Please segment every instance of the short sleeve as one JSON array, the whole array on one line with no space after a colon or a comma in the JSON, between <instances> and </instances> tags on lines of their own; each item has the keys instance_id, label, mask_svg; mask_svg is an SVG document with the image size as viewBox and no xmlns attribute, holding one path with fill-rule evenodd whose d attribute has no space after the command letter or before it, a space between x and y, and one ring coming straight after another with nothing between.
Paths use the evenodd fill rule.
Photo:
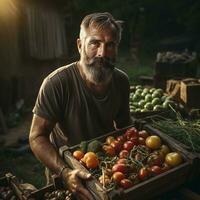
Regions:
<instances>
[{"instance_id":1,"label":"short sleeve","mask_svg":"<svg viewBox=\"0 0 200 200\"><path fill-rule=\"evenodd\" d=\"M39 116L52 121L56 122L60 120L61 120L61 106L62 98L61 94L62 94L61 90L62 88L58 85L59 81L56 81L55 77L54 79L47 77L43 82L40 88L36 101L35 105L33 109L33 113Z\"/></svg>"}]
</instances>

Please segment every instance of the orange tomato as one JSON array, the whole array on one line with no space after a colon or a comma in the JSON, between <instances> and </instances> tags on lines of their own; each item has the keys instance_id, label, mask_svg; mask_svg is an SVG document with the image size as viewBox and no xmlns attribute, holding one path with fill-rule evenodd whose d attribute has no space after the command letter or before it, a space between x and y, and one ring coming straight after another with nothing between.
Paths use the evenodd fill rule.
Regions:
<instances>
[{"instance_id":1,"label":"orange tomato","mask_svg":"<svg viewBox=\"0 0 200 200\"><path fill-rule=\"evenodd\" d=\"M115 156L116 155L116 151L115 150L112 146L108 145L104 145L103 148L106 154L108 154L110 156Z\"/></svg>"},{"instance_id":2,"label":"orange tomato","mask_svg":"<svg viewBox=\"0 0 200 200\"><path fill-rule=\"evenodd\" d=\"M91 157L93 156L89 157L86 159L86 167L90 169L94 169L98 167L99 163L99 161L97 157Z\"/></svg>"},{"instance_id":3,"label":"orange tomato","mask_svg":"<svg viewBox=\"0 0 200 200\"><path fill-rule=\"evenodd\" d=\"M84 157L84 153L82 151L78 150L77 150L73 152L73 156L78 160L80 160Z\"/></svg>"}]
</instances>

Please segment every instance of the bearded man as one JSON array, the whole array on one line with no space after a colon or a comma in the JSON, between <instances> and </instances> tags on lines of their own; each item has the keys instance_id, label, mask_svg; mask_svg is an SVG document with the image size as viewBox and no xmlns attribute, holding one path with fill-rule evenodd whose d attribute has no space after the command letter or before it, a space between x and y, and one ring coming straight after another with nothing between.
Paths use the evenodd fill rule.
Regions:
<instances>
[{"instance_id":1,"label":"bearded man","mask_svg":"<svg viewBox=\"0 0 200 200\"><path fill-rule=\"evenodd\" d=\"M59 156L58 151L59 147L66 145L74 145L79 143L84 140L88 140L120 128L130 125L129 98L129 83L127 75L123 72L115 67L115 63L122 30L120 21L116 21L110 13L93 13L85 17L82 22L80 28L80 35L77 41L77 45L80 56L80 61L62 67L56 70L45 78L39 92L33 112L34 113L32 123L29 140L31 148L38 159L52 172L61 176L71 192L76 193L78 199L94 199L88 190L81 185L81 179L88 179L91 175L79 170L70 170Z\"/></svg>"}]
</instances>

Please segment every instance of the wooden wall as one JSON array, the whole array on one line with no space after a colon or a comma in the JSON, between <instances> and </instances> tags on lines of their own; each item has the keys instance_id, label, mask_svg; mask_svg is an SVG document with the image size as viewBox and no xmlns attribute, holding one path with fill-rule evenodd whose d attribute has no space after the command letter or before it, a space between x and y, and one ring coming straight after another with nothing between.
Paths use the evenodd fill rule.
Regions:
<instances>
[{"instance_id":1,"label":"wooden wall","mask_svg":"<svg viewBox=\"0 0 200 200\"><path fill-rule=\"evenodd\" d=\"M32 106L34 103L40 86L45 76L52 71L58 67L68 63L73 59L69 53L67 48L61 57L45 59L40 59L30 56L27 38L26 26L27 20L26 9L30 6L37 6L41 9L44 8L46 13L48 9L60 9L55 7L55 5L49 3L45 4L46 3L41 4L40 1L23 0L2 0L0 4L0 107L3 111L5 113L10 111L19 99L24 99L26 104ZM67 45L71 39L67 38Z\"/></svg>"}]
</instances>

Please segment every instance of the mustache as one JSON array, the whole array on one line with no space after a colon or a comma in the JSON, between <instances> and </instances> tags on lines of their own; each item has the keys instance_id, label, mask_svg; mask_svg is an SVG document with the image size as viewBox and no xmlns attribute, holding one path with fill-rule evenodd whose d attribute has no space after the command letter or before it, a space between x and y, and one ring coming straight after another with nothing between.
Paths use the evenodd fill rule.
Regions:
<instances>
[{"instance_id":1,"label":"mustache","mask_svg":"<svg viewBox=\"0 0 200 200\"><path fill-rule=\"evenodd\" d=\"M112 69L113 71L115 62L110 59L111 58L103 57L96 57L92 59L90 63L90 66L95 65L99 65L104 67L105 68Z\"/></svg>"}]
</instances>

